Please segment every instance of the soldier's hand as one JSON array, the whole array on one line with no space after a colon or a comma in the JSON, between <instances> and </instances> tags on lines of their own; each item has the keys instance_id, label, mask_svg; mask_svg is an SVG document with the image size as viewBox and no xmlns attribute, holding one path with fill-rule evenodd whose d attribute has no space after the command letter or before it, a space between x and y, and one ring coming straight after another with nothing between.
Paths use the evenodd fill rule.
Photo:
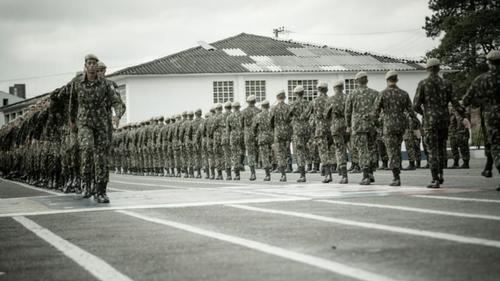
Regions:
<instances>
[{"instance_id":1,"label":"soldier's hand","mask_svg":"<svg viewBox=\"0 0 500 281\"><path fill-rule=\"evenodd\" d=\"M351 128L349 127L346 128L346 132L349 136L351 133Z\"/></svg>"},{"instance_id":2,"label":"soldier's hand","mask_svg":"<svg viewBox=\"0 0 500 281\"><path fill-rule=\"evenodd\" d=\"M471 129L471 125L470 121L466 118L464 118L463 121L463 125L464 125L466 129Z\"/></svg>"},{"instance_id":3,"label":"soldier's hand","mask_svg":"<svg viewBox=\"0 0 500 281\"><path fill-rule=\"evenodd\" d=\"M113 116L112 120L113 124L114 127L117 128L118 128L120 119L116 116Z\"/></svg>"}]
</instances>

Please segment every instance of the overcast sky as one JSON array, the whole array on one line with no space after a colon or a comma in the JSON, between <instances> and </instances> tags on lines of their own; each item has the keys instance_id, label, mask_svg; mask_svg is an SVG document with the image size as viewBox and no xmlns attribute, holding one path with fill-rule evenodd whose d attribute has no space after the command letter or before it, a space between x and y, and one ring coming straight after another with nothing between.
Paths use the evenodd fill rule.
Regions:
<instances>
[{"instance_id":1,"label":"overcast sky","mask_svg":"<svg viewBox=\"0 0 500 281\"><path fill-rule=\"evenodd\" d=\"M290 32L282 36L289 39L339 47L370 51L400 57L419 58L440 43L427 38L422 28L425 16L430 14L427 0L381 0L373 1L349 0L222 0L218 1L128 0L0 0L0 90L8 92L8 86L18 83L26 83L28 97L48 92L70 80L74 73L83 68L83 57L88 53L94 53L108 65L108 73L126 67L168 55L197 45L196 41L214 42L243 32L273 37L272 29L283 25Z\"/></svg>"}]
</instances>

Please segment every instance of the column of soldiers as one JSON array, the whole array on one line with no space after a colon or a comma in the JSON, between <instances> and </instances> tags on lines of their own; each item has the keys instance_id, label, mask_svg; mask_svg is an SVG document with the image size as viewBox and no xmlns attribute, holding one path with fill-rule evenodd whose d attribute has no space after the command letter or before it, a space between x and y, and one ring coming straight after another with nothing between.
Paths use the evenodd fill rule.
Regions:
<instances>
[{"instance_id":1,"label":"column of soldiers","mask_svg":"<svg viewBox=\"0 0 500 281\"><path fill-rule=\"evenodd\" d=\"M74 192L83 193L84 199L93 196L98 203L109 203L109 199L106 193L106 189L109 178L108 160L111 146L113 125L117 126L120 118L124 113L125 107L116 90L116 84L104 78L106 67L95 55L87 55L85 59L84 72L79 74L66 85L55 90L35 104L29 107L24 114L0 129L0 172L5 178L23 181L30 184L51 189L58 189L64 192ZM116 114L112 116L113 109Z\"/></svg>"},{"instance_id":2,"label":"column of soldiers","mask_svg":"<svg viewBox=\"0 0 500 281\"><path fill-rule=\"evenodd\" d=\"M360 170L363 174L360 185L369 185L375 181L375 172L379 166L379 156L382 160L382 168L391 169L393 176L390 186L401 186L401 143L406 140L410 161L409 170L419 166L420 152L416 144L423 138L432 180L428 188L439 188L444 181L443 169L447 167L446 143L450 126L464 133L470 128L466 108L472 106L481 107L488 159L483 175L491 177L493 164L500 170L500 120L499 77L500 51L493 51L487 55L490 71L476 78L460 103L455 95L451 84L440 76L440 61L430 58L425 66L430 76L419 83L413 103L407 93L398 87L398 73L390 70L386 75L387 87L380 92L368 87L368 73L359 71L355 76L358 87L348 95L343 94L343 81L333 83L333 95L328 95L329 86L323 82L317 84L318 95L311 103L304 98L304 87L298 86L293 91L294 101L288 104L283 90L276 94L277 103L271 106L267 100L261 101L261 108L256 107L256 96L248 96L246 109L241 110L239 102L218 103L202 118L202 110L188 111L166 118L160 117L138 123L130 124L114 131L112 138L109 130L112 126L111 107L119 118L123 113L125 107L117 100L113 83L101 77L101 82L87 81L88 70L98 58L86 58L86 74L76 78L66 86L51 93L50 98L34 105L25 115L0 130L1 158L2 175L49 187L71 190L82 188L86 197L97 194L98 202L110 202L104 192L107 181L107 148L112 144L111 164L117 173L194 178L202 178L202 169L206 179L221 180L235 180L240 180L245 158L250 170L250 180L256 180L255 168L260 163L265 172L264 181L270 181L273 169L281 174L280 181L286 182L291 145L297 162L300 182L306 182L306 173L322 170L324 183L333 182L332 174L339 173L341 184L348 183L347 159L349 150L353 171ZM85 89L99 93L105 101L102 111L88 107L96 100L86 100ZM468 166L468 152L459 149L463 142L457 139L459 150L464 160L463 166ZM377 152L382 145L388 156ZM417 118L417 114L422 115L422 122Z\"/></svg>"}]
</instances>

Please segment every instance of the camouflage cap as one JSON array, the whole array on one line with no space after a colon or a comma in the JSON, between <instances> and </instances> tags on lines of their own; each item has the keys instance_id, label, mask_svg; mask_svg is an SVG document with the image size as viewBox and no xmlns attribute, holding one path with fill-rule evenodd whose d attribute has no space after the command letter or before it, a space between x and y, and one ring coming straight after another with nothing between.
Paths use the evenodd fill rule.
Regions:
<instances>
[{"instance_id":1,"label":"camouflage cap","mask_svg":"<svg viewBox=\"0 0 500 281\"><path fill-rule=\"evenodd\" d=\"M195 113L197 114L201 114L202 113L202 109L201 108L197 108L199 109L196 109Z\"/></svg>"},{"instance_id":2,"label":"camouflage cap","mask_svg":"<svg viewBox=\"0 0 500 281\"><path fill-rule=\"evenodd\" d=\"M340 80L338 80L334 82L333 85L334 89L336 87L340 87L344 85L344 81Z\"/></svg>"},{"instance_id":3,"label":"camouflage cap","mask_svg":"<svg viewBox=\"0 0 500 281\"><path fill-rule=\"evenodd\" d=\"M102 61L98 61L97 67L101 69L104 69L108 67L102 62Z\"/></svg>"},{"instance_id":4,"label":"camouflage cap","mask_svg":"<svg viewBox=\"0 0 500 281\"><path fill-rule=\"evenodd\" d=\"M232 104L231 101L228 101L224 104L224 108L231 108Z\"/></svg>"},{"instance_id":5,"label":"camouflage cap","mask_svg":"<svg viewBox=\"0 0 500 281\"><path fill-rule=\"evenodd\" d=\"M182 114L182 116L187 116L188 114L187 110L186 112L185 110Z\"/></svg>"},{"instance_id":6,"label":"camouflage cap","mask_svg":"<svg viewBox=\"0 0 500 281\"><path fill-rule=\"evenodd\" d=\"M216 105L215 103L214 109L222 109L223 105L221 103L217 103Z\"/></svg>"},{"instance_id":7,"label":"camouflage cap","mask_svg":"<svg viewBox=\"0 0 500 281\"><path fill-rule=\"evenodd\" d=\"M181 114L177 114L176 113L175 118L178 119L182 118Z\"/></svg>"},{"instance_id":8,"label":"camouflage cap","mask_svg":"<svg viewBox=\"0 0 500 281\"><path fill-rule=\"evenodd\" d=\"M363 71L358 72L355 76L355 79L359 79L364 77L368 77L367 73Z\"/></svg>"},{"instance_id":9,"label":"camouflage cap","mask_svg":"<svg viewBox=\"0 0 500 281\"><path fill-rule=\"evenodd\" d=\"M500 60L500 51L498 50L493 50L489 52L486 57L488 60L493 61Z\"/></svg>"},{"instance_id":10,"label":"camouflage cap","mask_svg":"<svg viewBox=\"0 0 500 281\"><path fill-rule=\"evenodd\" d=\"M192 111L188 111L187 115L189 116L193 116L194 114L194 112Z\"/></svg>"},{"instance_id":11,"label":"camouflage cap","mask_svg":"<svg viewBox=\"0 0 500 281\"><path fill-rule=\"evenodd\" d=\"M264 100L261 102L261 106L269 106L269 104L270 104L268 100Z\"/></svg>"},{"instance_id":12,"label":"camouflage cap","mask_svg":"<svg viewBox=\"0 0 500 281\"><path fill-rule=\"evenodd\" d=\"M386 80L390 78L391 77L396 76L396 77L398 76L398 72L393 70L388 71L385 75L385 78Z\"/></svg>"},{"instance_id":13,"label":"camouflage cap","mask_svg":"<svg viewBox=\"0 0 500 281\"><path fill-rule=\"evenodd\" d=\"M164 116L161 116L157 119L160 121L164 121Z\"/></svg>"},{"instance_id":14,"label":"camouflage cap","mask_svg":"<svg viewBox=\"0 0 500 281\"><path fill-rule=\"evenodd\" d=\"M280 90L276 95L276 97L280 99L284 99L286 96L285 92L284 90Z\"/></svg>"},{"instance_id":15,"label":"camouflage cap","mask_svg":"<svg viewBox=\"0 0 500 281\"><path fill-rule=\"evenodd\" d=\"M256 96L255 95L251 95L247 97L246 101L249 102L255 102L256 100Z\"/></svg>"},{"instance_id":16,"label":"camouflage cap","mask_svg":"<svg viewBox=\"0 0 500 281\"><path fill-rule=\"evenodd\" d=\"M85 56L85 61L89 60L93 59L91 60L99 61L99 59L93 54L89 54Z\"/></svg>"},{"instance_id":17,"label":"camouflage cap","mask_svg":"<svg viewBox=\"0 0 500 281\"><path fill-rule=\"evenodd\" d=\"M328 88L328 84L326 82L321 81L319 82L318 82L317 86L318 90L320 88Z\"/></svg>"},{"instance_id":18,"label":"camouflage cap","mask_svg":"<svg viewBox=\"0 0 500 281\"><path fill-rule=\"evenodd\" d=\"M235 107L240 107L240 103L237 101L236 101L232 103L232 107L234 108Z\"/></svg>"},{"instance_id":19,"label":"camouflage cap","mask_svg":"<svg viewBox=\"0 0 500 281\"><path fill-rule=\"evenodd\" d=\"M440 59L434 58L429 58L426 63L425 68L429 68L435 66L437 66L441 64L439 60Z\"/></svg>"},{"instance_id":20,"label":"camouflage cap","mask_svg":"<svg viewBox=\"0 0 500 281\"><path fill-rule=\"evenodd\" d=\"M304 91L304 89L302 85L299 85L297 86L293 89L294 94L295 93L303 93Z\"/></svg>"}]
</instances>

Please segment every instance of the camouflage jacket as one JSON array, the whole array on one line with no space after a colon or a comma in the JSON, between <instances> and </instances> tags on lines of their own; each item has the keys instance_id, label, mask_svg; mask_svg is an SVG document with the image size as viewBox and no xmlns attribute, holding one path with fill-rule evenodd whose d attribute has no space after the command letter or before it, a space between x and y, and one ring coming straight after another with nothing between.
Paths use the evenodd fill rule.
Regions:
<instances>
[{"instance_id":1,"label":"camouflage jacket","mask_svg":"<svg viewBox=\"0 0 500 281\"><path fill-rule=\"evenodd\" d=\"M257 141L259 145L269 145L273 143L273 130L271 126L271 115L269 110L264 109L258 114L256 116L252 125L252 130L256 137L257 137Z\"/></svg>"},{"instance_id":2,"label":"camouflage jacket","mask_svg":"<svg viewBox=\"0 0 500 281\"><path fill-rule=\"evenodd\" d=\"M230 143L236 144L237 143L243 143L243 129L243 116L242 112L238 111L235 111L230 114L227 119L226 124L226 130L229 135L229 137Z\"/></svg>"},{"instance_id":3,"label":"camouflage jacket","mask_svg":"<svg viewBox=\"0 0 500 281\"><path fill-rule=\"evenodd\" d=\"M453 89L451 83L436 75L431 74L429 77L419 82L413 102L413 107L415 111L423 116L423 123L424 129L431 128L448 128L449 124L449 119L448 104L450 101L460 114L464 112L463 108L459 105L458 101L453 93Z\"/></svg>"},{"instance_id":4,"label":"camouflage jacket","mask_svg":"<svg viewBox=\"0 0 500 281\"><path fill-rule=\"evenodd\" d=\"M290 109L289 105L284 102L280 102L272 107L270 111L271 119L271 126L274 132L274 137L276 141L286 141L290 139L291 134L289 125L290 123L290 115L289 113Z\"/></svg>"},{"instance_id":5,"label":"camouflage jacket","mask_svg":"<svg viewBox=\"0 0 500 281\"><path fill-rule=\"evenodd\" d=\"M328 106L325 112L325 118L330 121L330 131L332 135L345 135L346 133L345 109L346 98L345 94L341 93L342 94L335 94L329 98Z\"/></svg>"},{"instance_id":6,"label":"camouflage jacket","mask_svg":"<svg viewBox=\"0 0 500 281\"><path fill-rule=\"evenodd\" d=\"M302 98L296 100L290 104L290 116L292 123L292 130L294 136L303 136L301 137L307 136L310 132L310 128L308 122L309 118L308 117L308 111L310 105L308 101Z\"/></svg>"},{"instance_id":7,"label":"camouflage jacket","mask_svg":"<svg viewBox=\"0 0 500 281\"><path fill-rule=\"evenodd\" d=\"M347 127L351 128L352 134L361 133L376 133L376 128L375 126L376 122L376 118L373 114L375 101L379 93L371 88L365 87L360 86L349 95L346 102L345 112L346 124Z\"/></svg>"},{"instance_id":8,"label":"camouflage jacket","mask_svg":"<svg viewBox=\"0 0 500 281\"><path fill-rule=\"evenodd\" d=\"M253 126L253 121L256 116L260 111L261 110L254 106L250 106L246 108L241 112L244 129L244 133L247 137L247 138L252 135L253 135L252 124Z\"/></svg>"},{"instance_id":9,"label":"camouflage jacket","mask_svg":"<svg viewBox=\"0 0 500 281\"><path fill-rule=\"evenodd\" d=\"M383 111L383 134L397 133L404 134L405 130L409 127L408 117L417 119L412 107L412 103L409 94L405 91L396 86L390 86L379 93L375 103L375 115L378 119L379 114Z\"/></svg>"},{"instance_id":10,"label":"camouflage jacket","mask_svg":"<svg viewBox=\"0 0 500 281\"><path fill-rule=\"evenodd\" d=\"M497 69L492 69L487 72L480 75L474 80L463 99L464 106L474 105L475 106L481 106L483 116L486 128L500 128L500 71Z\"/></svg>"}]
</instances>

